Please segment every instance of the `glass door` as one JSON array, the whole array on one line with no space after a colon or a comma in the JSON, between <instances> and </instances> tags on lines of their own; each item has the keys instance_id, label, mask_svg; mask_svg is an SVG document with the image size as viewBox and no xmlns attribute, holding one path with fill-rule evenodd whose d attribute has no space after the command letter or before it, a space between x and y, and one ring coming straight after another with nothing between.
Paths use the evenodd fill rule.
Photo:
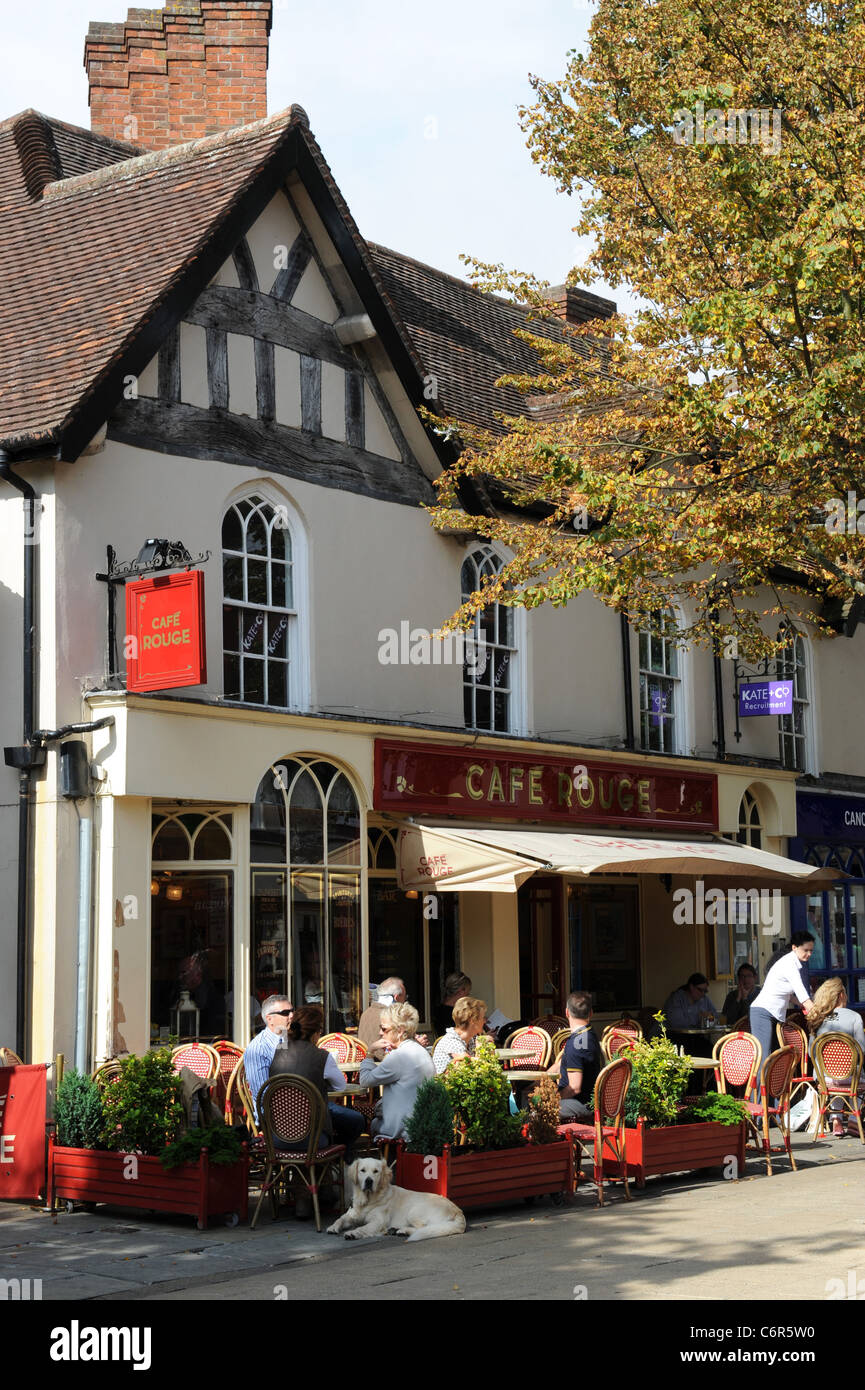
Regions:
<instances>
[{"instance_id":1,"label":"glass door","mask_svg":"<svg viewBox=\"0 0 865 1390\"><path fill-rule=\"evenodd\" d=\"M518 890L520 998L521 1018L528 1020L562 1013L564 1000L563 989L563 944L561 914L561 883L559 879L535 875Z\"/></svg>"}]
</instances>

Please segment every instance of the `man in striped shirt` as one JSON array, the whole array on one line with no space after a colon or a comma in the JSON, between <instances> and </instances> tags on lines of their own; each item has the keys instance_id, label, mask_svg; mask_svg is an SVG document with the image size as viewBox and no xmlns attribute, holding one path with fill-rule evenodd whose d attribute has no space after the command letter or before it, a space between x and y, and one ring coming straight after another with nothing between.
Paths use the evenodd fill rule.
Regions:
<instances>
[{"instance_id":1,"label":"man in striped shirt","mask_svg":"<svg viewBox=\"0 0 865 1390\"><path fill-rule=\"evenodd\" d=\"M260 1090L269 1078L271 1064L277 1048L283 1041L295 1009L286 995L272 995L261 1005L261 1012L266 1024L265 1029L255 1036L244 1051L243 1061L246 1078L256 1111L257 1120L257 1101Z\"/></svg>"}]
</instances>

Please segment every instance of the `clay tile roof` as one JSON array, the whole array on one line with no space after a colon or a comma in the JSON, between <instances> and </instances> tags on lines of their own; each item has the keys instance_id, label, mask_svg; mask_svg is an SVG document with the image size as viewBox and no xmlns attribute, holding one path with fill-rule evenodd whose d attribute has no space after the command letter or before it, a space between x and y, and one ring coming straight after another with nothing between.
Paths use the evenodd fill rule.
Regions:
<instances>
[{"instance_id":1,"label":"clay tile roof","mask_svg":"<svg viewBox=\"0 0 865 1390\"><path fill-rule=\"evenodd\" d=\"M0 125L0 250L4 272L0 280L0 446L13 451L56 443L73 414L119 362L199 259L237 203L295 129L308 127L306 113L296 106L276 116L172 149L129 158L129 146L96 137L28 111Z\"/></svg>"},{"instance_id":2,"label":"clay tile roof","mask_svg":"<svg viewBox=\"0 0 865 1390\"><path fill-rule=\"evenodd\" d=\"M524 329L536 336L561 341L562 332L557 320L528 317L530 311L525 306L482 292L466 282L385 247L370 242L369 248L386 292L409 331L425 369L438 378L439 401L445 412L469 423L502 433L506 430L497 415L532 415L538 413L537 398L526 397L513 389L494 385L502 375L537 372L539 363L532 347L514 335L516 329ZM607 317L616 308L612 302L579 290L587 314ZM576 337L570 340L576 352L591 350Z\"/></svg>"}]
</instances>

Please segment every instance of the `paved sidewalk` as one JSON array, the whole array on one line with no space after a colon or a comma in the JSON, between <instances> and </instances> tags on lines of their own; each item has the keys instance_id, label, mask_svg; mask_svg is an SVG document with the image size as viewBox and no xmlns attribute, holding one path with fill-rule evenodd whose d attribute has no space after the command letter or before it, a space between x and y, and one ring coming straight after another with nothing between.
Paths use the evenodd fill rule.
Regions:
<instances>
[{"instance_id":1,"label":"paved sidewalk","mask_svg":"<svg viewBox=\"0 0 865 1390\"><path fill-rule=\"evenodd\" d=\"M70 1302L81 1300L352 1299L624 1299L826 1299L828 1280L865 1279L865 1148L853 1138L816 1145L794 1135L798 1174L780 1157L775 1177L767 1178L764 1163L750 1157L741 1182L691 1175L653 1181L627 1205L616 1187L603 1211L597 1208L594 1186L585 1183L570 1206L558 1208L547 1202L470 1214L467 1235L406 1246L395 1237L368 1243L346 1242L285 1216L273 1224L265 1211L258 1229L219 1227L198 1233L190 1220L128 1214L51 1214L0 1204L0 1278L42 1279L42 1299Z\"/></svg>"}]
</instances>

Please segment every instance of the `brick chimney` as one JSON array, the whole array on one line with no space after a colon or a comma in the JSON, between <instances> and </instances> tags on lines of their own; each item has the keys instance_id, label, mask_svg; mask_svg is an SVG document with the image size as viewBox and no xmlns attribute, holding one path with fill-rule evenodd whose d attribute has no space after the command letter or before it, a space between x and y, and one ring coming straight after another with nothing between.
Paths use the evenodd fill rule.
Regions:
<instances>
[{"instance_id":1,"label":"brick chimney","mask_svg":"<svg viewBox=\"0 0 865 1390\"><path fill-rule=\"evenodd\" d=\"M545 298L552 302L553 311L557 317L570 324L580 324L594 319L611 317L616 311L615 301L610 301L583 289L566 285L551 287L546 293Z\"/></svg>"},{"instance_id":2,"label":"brick chimney","mask_svg":"<svg viewBox=\"0 0 865 1390\"><path fill-rule=\"evenodd\" d=\"M124 23L91 22L85 43L84 65L88 73L92 131L102 135L131 142L155 150L189 141L265 117L268 40L272 19L272 0L170 0L163 10L131 8Z\"/></svg>"}]
</instances>

